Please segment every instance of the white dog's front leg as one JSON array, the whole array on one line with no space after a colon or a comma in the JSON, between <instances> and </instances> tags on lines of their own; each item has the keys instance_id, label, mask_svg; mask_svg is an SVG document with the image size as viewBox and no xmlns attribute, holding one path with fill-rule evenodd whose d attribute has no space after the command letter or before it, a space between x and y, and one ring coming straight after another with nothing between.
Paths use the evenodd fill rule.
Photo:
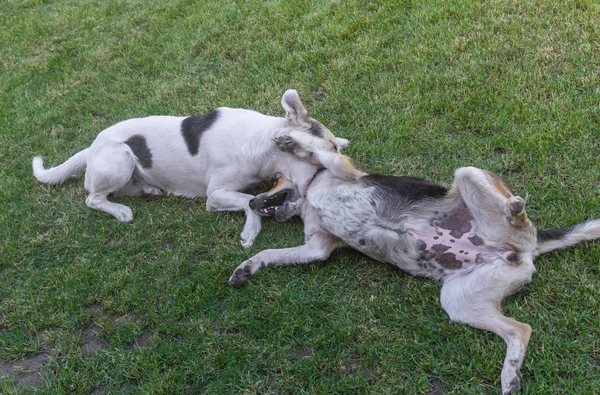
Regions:
<instances>
[{"instance_id":1,"label":"white dog's front leg","mask_svg":"<svg viewBox=\"0 0 600 395\"><path fill-rule=\"evenodd\" d=\"M341 244L324 234L319 234L313 236L307 243L301 246L290 248L264 250L249 259L245 261L236 268L229 280L229 285L240 285L244 283L262 267L270 265L279 265L304 264L316 261L321 261L327 259L333 250Z\"/></svg>"},{"instance_id":2,"label":"white dog's front leg","mask_svg":"<svg viewBox=\"0 0 600 395\"><path fill-rule=\"evenodd\" d=\"M246 221L241 236L241 244L243 248L248 248L253 244L254 240L261 230L261 217L250 209L249 202L254 196L240 192L224 189L217 189L209 193L206 205L208 211L244 211L246 215Z\"/></svg>"}]
</instances>

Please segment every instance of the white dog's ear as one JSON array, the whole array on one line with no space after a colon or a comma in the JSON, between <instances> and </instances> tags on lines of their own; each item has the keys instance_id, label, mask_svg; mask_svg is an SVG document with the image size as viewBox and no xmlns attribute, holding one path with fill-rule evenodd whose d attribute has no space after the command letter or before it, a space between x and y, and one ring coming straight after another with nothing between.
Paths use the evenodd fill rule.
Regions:
<instances>
[{"instance_id":1,"label":"white dog's ear","mask_svg":"<svg viewBox=\"0 0 600 395\"><path fill-rule=\"evenodd\" d=\"M302 104L302 103L296 90L292 89L288 89L282 97L281 103L286 112L286 118L293 124L298 124L304 122L308 117L308 113Z\"/></svg>"}]
</instances>

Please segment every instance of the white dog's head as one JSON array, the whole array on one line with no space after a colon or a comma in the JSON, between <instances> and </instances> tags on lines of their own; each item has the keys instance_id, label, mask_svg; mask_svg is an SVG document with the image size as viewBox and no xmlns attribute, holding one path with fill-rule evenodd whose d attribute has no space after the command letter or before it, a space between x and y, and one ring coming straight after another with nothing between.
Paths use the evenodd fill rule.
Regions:
<instances>
[{"instance_id":1,"label":"white dog's head","mask_svg":"<svg viewBox=\"0 0 600 395\"><path fill-rule=\"evenodd\" d=\"M345 139L336 138L330 130L321 123L313 118L309 117L308 112L303 105L296 90L288 89L281 98L281 103L286 112L286 118L289 126L295 129L296 131L309 133L319 145L319 148L336 152L338 152L349 145L349 141Z\"/></svg>"},{"instance_id":2,"label":"white dog's head","mask_svg":"<svg viewBox=\"0 0 600 395\"><path fill-rule=\"evenodd\" d=\"M349 140L336 138L330 130L317 120L309 117L308 112L303 105L296 90L288 89L282 97L281 102L286 112L286 117L288 129L285 135L276 137L274 141L280 149L290 155L297 171L305 176L303 185L297 185L292 181L298 181L298 177L294 180L289 179L282 175L274 187L270 190L257 196L250 201L250 208L260 215L265 216L274 216L279 221L285 221L294 215L298 214L303 200L303 194L317 169L315 165L307 166L311 159L307 152L297 146L290 146L282 150L282 143L292 135L305 134L304 138L309 140L311 148L337 152L349 145ZM307 162L300 166L297 158L303 158Z\"/></svg>"}]
</instances>

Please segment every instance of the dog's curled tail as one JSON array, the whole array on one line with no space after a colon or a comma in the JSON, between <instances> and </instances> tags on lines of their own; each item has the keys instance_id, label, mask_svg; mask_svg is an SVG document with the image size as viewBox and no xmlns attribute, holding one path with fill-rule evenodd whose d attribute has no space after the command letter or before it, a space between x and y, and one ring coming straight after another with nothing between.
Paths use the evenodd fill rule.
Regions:
<instances>
[{"instance_id":1,"label":"dog's curled tail","mask_svg":"<svg viewBox=\"0 0 600 395\"><path fill-rule=\"evenodd\" d=\"M44 168L43 164L43 160L41 156L34 157L32 163L33 174L39 182L49 184L59 184L63 182L78 171L86 166L87 156L89 148L81 151L74 155L62 164L58 166L47 169Z\"/></svg>"},{"instance_id":2,"label":"dog's curled tail","mask_svg":"<svg viewBox=\"0 0 600 395\"><path fill-rule=\"evenodd\" d=\"M600 238L600 219L595 219L568 228L538 231L537 238L537 248L535 252L535 256L551 251L568 247L584 241L592 240Z\"/></svg>"}]
</instances>

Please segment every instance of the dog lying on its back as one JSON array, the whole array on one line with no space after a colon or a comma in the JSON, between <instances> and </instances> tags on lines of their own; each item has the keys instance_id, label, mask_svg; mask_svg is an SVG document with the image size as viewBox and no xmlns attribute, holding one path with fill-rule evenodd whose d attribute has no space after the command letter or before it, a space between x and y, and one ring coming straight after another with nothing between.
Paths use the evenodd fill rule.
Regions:
<instances>
[{"instance_id":1,"label":"dog lying on its back","mask_svg":"<svg viewBox=\"0 0 600 395\"><path fill-rule=\"evenodd\" d=\"M86 200L88 206L111 214L120 221L127 222L134 220L130 207L108 201L108 195L125 196L146 194L159 195L163 192L189 198L207 196L207 211L245 211L247 219L241 237L242 247L250 247L261 228L260 216L250 209L248 203L254 196L238 192L258 182L281 177L273 191L288 189L293 184L300 192L287 197L285 206L273 213L278 220L285 220L295 213L304 193L317 169L314 165L279 150L272 140L292 132L309 134L321 142L323 149L337 151L349 144L348 140L338 139L321 123L309 117L295 89L284 92L281 102L286 112L286 118L268 116L251 110L222 107L206 115L188 117L154 116L124 121L102 131L89 148L82 150L57 167L44 170L42 157L34 157L32 164L34 176L42 183L59 184L87 165L84 186L90 193Z\"/></svg>"},{"instance_id":2,"label":"dog lying on its back","mask_svg":"<svg viewBox=\"0 0 600 395\"><path fill-rule=\"evenodd\" d=\"M356 168L348 157L320 149L317 141L308 136L294 133L278 139L280 148L325 167L325 171L318 173L310 185L301 209L304 223L305 244L299 247L263 251L239 265L228 282L240 285L265 265L284 265L324 260L338 247L349 246L377 260L390 263L416 276L423 276L442 281L441 304L452 320L494 332L505 340L507 349L501 376L502 394L509 394L519 390L521 378L520 369L532 331L529 325L504 316L498 307L503 299L519 290L530 281L535 270L533 260L541 254L581 242L600 238L600 220L596 219L565 229L538 231L525 212L525 200L513 194L504 182L492 173L472 167L456 169L453 187L449 189L421 179L410 177L391 177L371 175ZM272 206L281 192L267 192L256 197L251 206L259 213Z\"/></svg>"}]
</instances>

